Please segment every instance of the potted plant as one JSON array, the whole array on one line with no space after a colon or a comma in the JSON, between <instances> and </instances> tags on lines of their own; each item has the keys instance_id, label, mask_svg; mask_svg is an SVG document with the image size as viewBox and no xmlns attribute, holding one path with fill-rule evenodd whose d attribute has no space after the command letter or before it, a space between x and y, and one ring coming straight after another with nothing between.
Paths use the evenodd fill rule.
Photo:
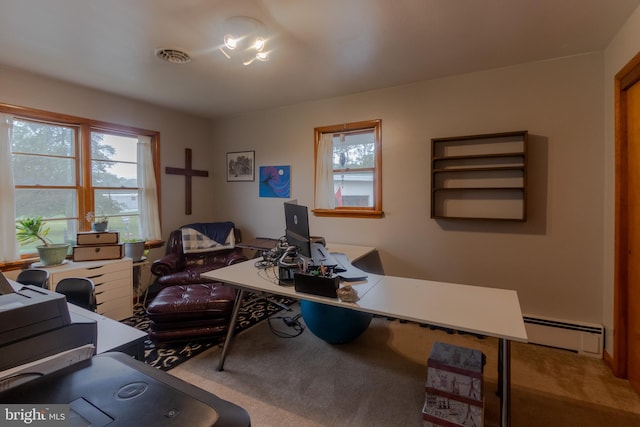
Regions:
<instances>
[{"instance_id":1,"label":"potted plant","mask_svg":"<svg viewBox=\"0 0 640 427\"><path fill-rule=\"evenodd\" d=\"M39 241L44 243L36 247L40 258L41 263L46 266L63 264L70 246L68 243L60 244L54 244L47 237L50 231L49 226L45 224L41 216L28 216L26 217L21 217L16 220L16 236L20 244L24 245Z\"/></svg>"},{"instance_id":2,"label":"potted plant","mask_svg":"<svg viewBox=\"0 0 640 427\"><path fill-rule=\"evenodd\" d=\"M99 232L103 232L107 230L108 224L108 218L104 215L100 216L96 216L93 212L88 212L86 215L86 219L91 225L93 231Z\"/></svg>"},{"instance_id":3,"label":"potted plant","mask_svg":"<svg viewBox=\"0 0 640 427\"><path fill-rule=\"evenodd\" d=\"M123 239L125 257L131 258L134 262L142 260L144 256L145 248L145 239Z\"/></svg>"}]
</instances>

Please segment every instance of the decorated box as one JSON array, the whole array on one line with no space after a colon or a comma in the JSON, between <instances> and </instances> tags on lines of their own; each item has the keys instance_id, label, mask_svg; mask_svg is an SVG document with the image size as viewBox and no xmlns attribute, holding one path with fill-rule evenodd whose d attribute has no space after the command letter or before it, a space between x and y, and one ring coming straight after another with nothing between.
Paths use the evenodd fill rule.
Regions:
<instances>
[{"instance_id":1,"label":"decorated box","mask_svg":"<svg viewBox=\"0 0 640 427\"><path fill-rule=\"evenodd\" d=\"M77 234L77 245L92 245L111 244L115 244L119 243L119 232L81 232Z\"/></svg>"},{"instance_id":2,"label":"decorated box","mask_svg":"<svg viewBox=\"0 0 640 427\"><path fill-rule=\"evenodd\" d=\"M422 411L423 421L423 427L444 426L448 427L452 426L479 427L483 427L483 408L480 406L472 405L450 398L430 393L426 393L425 403Z\"/></svg>"},{"instance_id":3,"label":"decorated box","mask_svg":"<svg viewBox=\"0 0 640 427\"><path fill-rule=\"evenodd\" d=\"M483 369L485 361L484 355L480 351L438 342L434 342L427 366L427 379L424 391L451 397L472 404L482 404L483 398Z\"/></svg>"},{"instance_id":4,"label":"decorated box","mask_svg":"<svg viewBox=\"0 0 640 427\"><path fill-rule=\"evenodd\" d=\"M91 245L73 246L73 261L79 262L80 261L109 260L112 259L118 259L124 256L124 244L109 244L107 245Z\"/></svg>"},{"instance_id":5,"label":"decorated box","mask_svg":"<svg viewBox=\"0 0 640 427\"><path fill-rule=\"evenodd\" d=\"M423 409L423 418L425 426L438 425L482 426L484 401L483 394L483 370L486 359L481 351L438 342L434 342L427 366L427 380L425 386L425 405Z\"/></svg>"}]
</instances>

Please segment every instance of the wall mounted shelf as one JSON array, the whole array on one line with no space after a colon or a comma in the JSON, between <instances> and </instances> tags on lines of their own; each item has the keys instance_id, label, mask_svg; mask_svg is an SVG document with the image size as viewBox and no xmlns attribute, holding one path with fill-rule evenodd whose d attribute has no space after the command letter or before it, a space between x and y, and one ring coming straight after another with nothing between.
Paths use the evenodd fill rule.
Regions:
<instances>
[{"instance_id":1,"label":"wall mounted shelf","mask_svg":"<svg viewBox=\"0 0 640 427\"><path fill-rule=\"evenodd\" d=\"M468 219L526 221L527 202L527 131L512 132L454 137L432 139L431 217L435 219Z\"/></svg>"}]
</instances>

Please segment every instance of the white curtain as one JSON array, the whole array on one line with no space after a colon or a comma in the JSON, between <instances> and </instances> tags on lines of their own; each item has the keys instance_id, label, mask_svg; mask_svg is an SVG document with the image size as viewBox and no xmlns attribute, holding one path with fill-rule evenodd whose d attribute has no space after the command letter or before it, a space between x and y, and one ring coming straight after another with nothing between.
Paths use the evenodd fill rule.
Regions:
<instances>
[{"instance_id":1,"label":"white curtain","mask_svg":"<svg viewBox=\"0 0 640 427\"><path fill-rule=\"evenodd\" d=\"M0 228L2 232L0 240L0 261L4 262L17 260L19 256L15 232L15 206L14 183L12 172L11 155L11 132L13 120L13 116L0 113L0 217Z\"/></svg>"},{"instance_id":2,"label":"white curtain","mask_svg":"<svg viewBox=\"0 0 640 427\"><path fill-rule=\"evenodd\" d=\"M315 208L320 209L335 209L335 201L333 175L333 133L324 133L320 139L317 150L316 165L316 181L315 204Z\"/></svg>"},{"instance_id":3,"label":"white curtain","mask_svg":"<svg viewBox=\"0 0 640 427\"><path fill-rule=\"evenodd\" d=\"M138 168L137 173L140 192L139 202L140 210L140 225L142 236L147 240L157 240L161 239L161 233L157 193L157 189L153 164L151 145L151 137L147 136L139 135L137 147L138 159Z\"/></svg>"}]
</instances>

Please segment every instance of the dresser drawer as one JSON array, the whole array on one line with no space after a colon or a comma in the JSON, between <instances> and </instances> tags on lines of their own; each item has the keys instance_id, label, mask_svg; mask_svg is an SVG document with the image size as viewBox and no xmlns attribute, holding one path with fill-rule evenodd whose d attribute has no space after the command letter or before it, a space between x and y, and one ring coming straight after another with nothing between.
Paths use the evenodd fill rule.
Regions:
<instances>
[{"instance_id":1,"label":"dresser drawer","mask_svg":"<svg viewBox=\"0 0 640 427\"><path fill-rule=\"evenodd\" d=\"M111 282L122 281L131 281L132 276L132 272L128 270L123 270L119 271L116 271L103 274L91 275L85 276L93 281L94 285L97 287Z\"/></svg>"},{"instance_id":2,"label":"dresser drawer","mask_svg":"<svg viewBox=\"0 0 640 427\"><path fill-rule=\"evenodd\" d=\"M96 286L95 290L96 298L98 303L127 296L132 298L132 290L127 281L125 280L121 280L119 281L111 282Z\"/></svg>"},{"instance_id":3,"label":"dresser drawer","mask_svg":"<svg viewBox=\"0 0 640 427\"><path fill-rule=\"evenodd\" d=\"M83 277L91 279L95 285L96 299L98 306L97 313L116 320L120 320L133 316L133 284L132 261L129 257L116 260L105 260L82 262L70 262L62 266L47 268L50 273L49 287L53 290L61 279L71 277Z\"/></svg>"},{"instance_id":4,"label":"dresser drawer","mask_svg":"<svg viewBox=\"0 0 640 427\"><path fill-rule=\"evenodd\" d=\"M132 264L130 259L126 258L115 261L104 261L82 262L73 262L61 267L56 267L48 269L50 273L50 283L55 284L63 278L70 277L83 277L92 278L109 273L120 271L132 271Z\"/></svg>"},{"instance_id":5,"label":"dresser drawer","mask_svg":"<svg viewBox=\"0 0 640 427\"><path fill-rule=\"evenodd\" d=\"M129 317L133 317L133 307L132 298L128 297L123 297L119 298L110 300L98 305L97 310L98 313L106 317L116 320L122 320Z\"/></svg>"}]
</instances>

